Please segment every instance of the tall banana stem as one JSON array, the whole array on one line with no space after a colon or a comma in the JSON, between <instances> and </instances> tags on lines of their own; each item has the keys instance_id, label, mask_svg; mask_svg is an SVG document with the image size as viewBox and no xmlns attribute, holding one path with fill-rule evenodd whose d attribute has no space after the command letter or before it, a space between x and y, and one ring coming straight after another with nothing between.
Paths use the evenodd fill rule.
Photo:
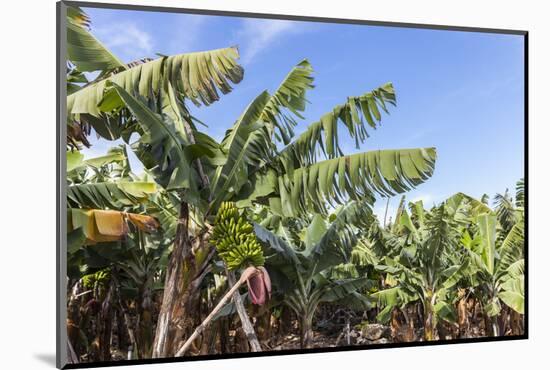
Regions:
<instances>
[{"instance_id":1,"label":"tall banana stem","mask_svg":"<svg viewBox=\"0 0 550 370\"><path fill-rule=\"evenodd\" d=\"M261 347L253 326L247 313L240 295L237 290L233 295L233 301L241 322L242 328L245 333L247 338L252 352L257 352L261 351ZM235 284L235 277L234 272L230 271L226 268L227 275L229 284Z\"/></svg>"}]
</instances>

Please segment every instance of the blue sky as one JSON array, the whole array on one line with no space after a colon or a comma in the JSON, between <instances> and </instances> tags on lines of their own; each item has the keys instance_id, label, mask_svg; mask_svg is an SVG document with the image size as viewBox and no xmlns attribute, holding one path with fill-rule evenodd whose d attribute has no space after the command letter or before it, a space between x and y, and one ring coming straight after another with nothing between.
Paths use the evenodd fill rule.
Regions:
<instances>
[{"instance_id":1,"label":"blue sky","mask_svg":"<svg viewBox=\"0 0 550 370\"><path fill-rule=\"evenodd\" d=\"M126 62L149 56L204 50L238 45L245 74L244 80L232 92L210 107L192 108L193 114L209 125L208 132L212 136L220 139L251 100L265 89L273 91L292 67L306 57L315 69L315 89L310 91L305 119L297 128L298 133L348 96L362 94L386 82L393 82L397 95L397 105L383 119L381 128L370 132L371 136L358 151L349 139L342 140L342 147L347 155L359 151L435 146L438 153L436 169L431 179L406 195L409 200L423 199L427 207L459 191L478 197L514 188L516 181L524 174L523 36L433 30L256 19L84 8L92 20L92 32L117 55ZM90 156L103 154L111 143L103 141L84 153ZM400 197L394 197L390 203L390 215L394 212ZM378 201L375 207L376 214L382 214L385 203Z\"/></svg>"}]
</instances>

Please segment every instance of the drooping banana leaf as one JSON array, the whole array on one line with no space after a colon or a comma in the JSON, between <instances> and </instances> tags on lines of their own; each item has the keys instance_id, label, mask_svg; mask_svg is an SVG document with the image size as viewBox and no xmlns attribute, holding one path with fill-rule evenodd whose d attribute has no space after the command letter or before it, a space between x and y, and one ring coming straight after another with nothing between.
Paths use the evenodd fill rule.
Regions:
<instances>
[{"instance_id":1,"label":"drooping banana leaf","mask_svg":"<svg viewBox=\"0 0 550 370\"><path fill-rule=\"evenodd\" d=\"M92 183L72 185L67 188L67 199L69 207L108 209L112 209L119 210L139 204L147 200L148 195L156 192L156 184L151 182L141 182L119 181L121 182Z\"/></svg>"},{"instance_id":2,"label":"drooping banana leaf","mask_svg":"<svg viewBox=\"0 0 550 370\"><path fill-rule=\"evenodd\" d=\"M525 299L524 292L524 277L518 277L520 278L506 280L503 284L502 291L498 293L498 297L508 306L513 309L520 314L524 314L524 303Z\"/></svg>"},{"instance_id":3,"label":"drooping banana leaf","mask_svg":"<svg viewBox=\"0 0 550 370\"><path fill-rule=\"evenodd\" d=\"M516 261L508 266L507 270L507 275L513 278L516 278L520 276L525 276L525 260L522 258Z\"/></svg>"},{"instance_id":4,"label":"drooping banana leaf","mask_svg":"<svg viewBox=\"0 0 550 370\"><path fill-rule=\"evenodd\" d=\"M465 204L469 206L469 213L472 217L476 217L484 213L491 213L493 212L491 208L482 202L466 194L459 192L448 198L445 202L449 213L453 215L458 211L461 205Z\"/></svg>"},{"instance_id":5,"label":"drooping banana leaf","mask_svg":"<svg viewBox=\"0 0 550 370\"><path fill-rule=\"evenodd\" d=\"M319 152L323 153L330 159L343 155L339 145L338 132L338 125L343 124L351 138L354 139L357 147L368 138L367 126L376 129L381 121L381 110L388 113L387 105L395 105L396 99L392 83L388 83L358 97L349 97L346 103L337 106L330 112L323 115L319 121L309 125L305 132L300 135L284 148L274 160L282 165L286 171L290 171L294 168L311 165L317 161Z\"/></svg>"},{"instance_id":6,"label":"drooping banana leaf","mask_svg":"<svg viewBox=\"0 0 550 370\"><path fill-rule=\"evenodd\" d=\"M375 268L380 271L385 272L392 276L394 279L396 284L409 294L417 297L416 299L423 297L426 284L425 278L423 277L421 272L414 268L407 267L396 259L385 256L382 260L380 265L376 265Z\"/></svg>"},{"instance_id":7,"label":"drooping banana leaf","mask_svg":"<svg viewBox=\"0 0 550 370\"><path fill-rule=\"evenodd\" d=\"M91 25L91 20L87 14L79 7L75 6L68 6L67 9L66 15L68 21L72 22L72 23L84 28L89 29Z\"/></svg>"},{"instance_id":8,"label":"drooping banana leaf","mask_svg":"<svg viewBox=\"0 0 550 370\"><path fill-rule=\"evenodd\" d=\"M98 40L92 35L88 29L90 24L89 19L85 13L80 8L74 7L67 7L67 59L78 68L78 70L83 72L100 71L105 71L119 68L126 69L125 64L112 53Z\"/></svg>"},{"instance_id":9,"label":"drooping banana leaf","mask_svg":"<svg viewBox=\"0 0 550 370\"><path fill-rule=\"evenodd\" d=\"M293 129L297 124L296 119L303 119L301 113L305 110L306 102L305 94L307 90L313 88L312 84L313 80L312 74L313 70L308 60L304 59L291 70L274 93L270 97L263 110L260 119L264 122L269 124L272 131L275 128L279 131L275 133L277 139L287 145L294 135Z\"/></svg>"},{"instance_id":10,"label":"drooping banana leaf","mask_svg":"<svg viewBox=\"0 0 550 370\"><path fill-rule=\"evenodd\" d=\"M92 84L67 97L67 111L69 115L87 114L98 118L102 113L99 107L104 98L106 85L108 81L118 85L129 93L138 95L148 99L152 99L161 93L164 85L170 82L178 95L189 100L198 105L203 104L208 105L219 100L218 90L225 94L230 92L232 88L229 82L236 84L242 80L243 74L242 68L237 64L238 52L236 47L200 52L181 54L170 56L163 56L149 62L137 65L129 69ZM111 110L117 106L110 106Z\"/></svg>"},{"instance_id":11,"label":"drooping banana leaf","mask_svg":"<svg viewBox=\"0 0 550 370\"><path fill-rule=\"evenodd\" d=\"M279 194L280 201L278 209L274 203L274 213L286 216L294 216L313 211L326 214L327 203L331 205L340 204L350 200L374 200L374 193L384 196L390 196L410 190L428 179L432 174L434 169L436 156L435 148L418 148L414 149L382 150L355 154L318 162L310 166L295 169L292 174L286 174L276 177L272 184L274 193ZM258 176L269 176L269 174Z\"/></svg>"},{"instance_id":12,"label":"drooping banana leaf","mask_svg":"<svg viewBox=\"0 0 550 370\"><path fill-rule=\"evenodd\" d=\"M520 259L508 267L507 272L508 273L504 279L498 297L507 305L520 314L524 314L524 304L525 298L524 289L525 285L524 278L524 259Z\"/></svg>"},{"instance_id":13,"label":"drooping banana leaf","mask_svg":"<svg viewBox=\"0 0 550 370\"><path fill-rule=\"evenodd\" d=\"M83 155L75 151L67 151L67 180L72 184L92 183L114 181L145 181L140 179L131 172L130 162L129 162L125 145L111 147L106 154L96 157L84 160Z\"/></svg>"},{"instance_id":14,"label":"drooping banana leaf","mask_svg":"<svg viewBox=\"0 0 550 370\"><path fill-rule=\"evenodd\" d=\"M524 245L524 221L522 218L513 226L506 236L498 251L500 257L496 269L497 278L503 275L511 265L522 258Z\"/></svg>"},{"instance_id":15,"label":"drooping banana leaf","mask_svg":"<svg viewBox=\"0 0 550 370\"><path fill-rule=\"evenodd\" d=\"M281 238L276 235L259 224L254 224L254 232L256 236L268 249L266 256L266 260L270 263L276 265L288 265L301 266L302 263L299 257L299 252L296 250Z\"/></svg>"}]
</instances>

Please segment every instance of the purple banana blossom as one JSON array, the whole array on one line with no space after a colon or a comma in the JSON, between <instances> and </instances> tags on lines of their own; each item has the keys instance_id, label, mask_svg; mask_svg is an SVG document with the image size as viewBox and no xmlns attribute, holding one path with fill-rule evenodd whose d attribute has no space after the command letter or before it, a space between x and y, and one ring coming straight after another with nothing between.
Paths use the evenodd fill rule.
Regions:
<instances>
[{"instance_id":1,"label":"purple banana blossom","mask_svg":"<svg viewBox=\"0 0 550 370\"><path fill-rule=\"evenodd\" d=\"M258 305L264 305L271 297L271 281L268 273L266 269L262 266L255 269L255 273L253 273L246 279L247 283L248 289L252 303Z\"/></svg>"}]
</instances>

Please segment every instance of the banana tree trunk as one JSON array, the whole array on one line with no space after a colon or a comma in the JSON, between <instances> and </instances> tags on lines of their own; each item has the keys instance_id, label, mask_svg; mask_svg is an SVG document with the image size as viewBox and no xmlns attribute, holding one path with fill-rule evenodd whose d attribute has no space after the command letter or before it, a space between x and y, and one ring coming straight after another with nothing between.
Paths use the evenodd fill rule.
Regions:
<instances>
[{"instance_id":1,"label":"banana tree trunk","mask_svg":"<svg viewBox=\"0 0 550 370\"><path fill-rule=\"evenodd\" d=\"M500 332L498 320L498 315L497 315L490 317L491 331L493 337L497 337L500 336Z\"/></svg>"},{"instance_id":2,"label":"banana tree trunk","mask_svg":"<svg viewBox=\"0 0 550 370\"><path fill-rule=\"evenodd\" d=\"M129 342L122 311L118 308L115 300L113 311L114 311L114 315L116 319L116 328L113 329L113 331L116 331L117 345L117 349L121 352L126 352L129 347Z\"/></svg>"},{"instance_id":3,"label":"banana tree trunk","mask_svg":"<svg viewBox=\"0 0 550 370\"><path fill-rule=\"evenodd\" d=\"M112 274L113 283L115 284L115 298L119 305L120 311L125 324L128 336L130 342L130 346L128 349L128 356L127 356L129 360L133 358L132 351L138 351L138 359L139 357L139 352L137 348L136 340L136 336L134 330L128 307L122 298L120 292L120 286L117 275L115 271L113 271Z\"/></svg>"},{"instance_id":4,"label":"banana tree trunk","mask_svg":"<svg viewBox=\"0 0 550 370\"><path fill-rule=\"evenodd\" d=\"M414 320L410 312L411 305L404 305L406 306L401 309L400 309L403 315L407 329L406 330L406 340L409 342L415 341L414 324ZM412 307L413 313L414 315L414 304Z\"/></svg>"},{"instance_id":5,"label":"banana tree trunk","mask_svg":"<svg viewBox=\"0 0 550 370\"><path fill-rule=\"evenodd\" d=\"M145 286L146 287L141 287L138 296L138 313L137 334L140 358L151 358L151 353L153 337L152 299L152 293L149 287Z\"/></svg>"},{"instance_id":6,"label":"banana tree trunk","mask_svg":"<svg viewBox=\"0 0 550 370\"><path fill-rule=\"evenodd\" d=\"M432 301L431 299L426 299L424 306L424 339L427 341L431 341L435 339L435 328L434 311Z\"/></svg>"},{"instance_id":7,"label":"banana tree trunk","mask_svg":"<svg viewBox=\"0 0 550 370\"><path fill-rule=\"evenodd\" d=\"M162 302L159 314L152 352L152 358L172 357L183 344L193 329L195 312L193 308L199 297L199 288L208 270L208 265L213 251L209 244L199 241L200 245L194 250L188 230L189 222L189 211L187 203L182 202L180 206L180 212L173 250L171 254L167 268Z\"/></svg>"},{"instance_id":8,"label":"banana tree trunk","mask_svg":"<svg viewBox=\"0 0 550 370\"><path fill-rule=\"evenodd\" d=\"M283 337L292 330L293 313L292 309L287 306L283 306L280 318L278 320L277 337L281 338L282 337Z\"/></svg>"},{"instance_id":9,"label":"banana tree trunk","mask_svg":"<svg viewBox=\"0 0 550 370\"><path fill-rule=\"evenodd\" d=\"M67 319L66 323L67 327L67 339L71 344L71 350L74 354L74 356L78 361L79 355L79 350L81 326L80 323L82 320L81 307L82 301L81 297L83 290L82 282L79 279L74 285L69 294L67 309Z\"/></svg>"},{"instance_id":10,"label":"banana tree trunk","mask_svg":"<svg viewBox=\"0 0 550 370\"><path fill-rule=\"evenodd\" d=\"M98 320L97 324L98 328L99 350L99 361L111 361L110 343L111 345L112 319L112 306L113 288L114 284L111 280L111 283L106 294L106 296L101 305L101 308L98 316Z\"/></svg>"},{"instance_id":11,"label":"banana tree trunk","mask_svg":"<svg viewBox=\"0 0 550 370\"><path fill-rule=\"evenodd\" d=\"M459 338L469 337L469 330L470 324L468 315L469 315L467 308L467 296L463 293L464 294L457 304L458 317L459 333Z\"/></svg>"},{"instance_id":12,"label":"banana tree trunk","mask_svg":"<svg viewBox=\"0 0 550 370\"><path fill-rule=\"evenodd\" d=\"M312 315L307 314L303 314L301 320L301 348L304 349L312 348L313 342L312 316Z\"/></svg>"}]
</instances>

